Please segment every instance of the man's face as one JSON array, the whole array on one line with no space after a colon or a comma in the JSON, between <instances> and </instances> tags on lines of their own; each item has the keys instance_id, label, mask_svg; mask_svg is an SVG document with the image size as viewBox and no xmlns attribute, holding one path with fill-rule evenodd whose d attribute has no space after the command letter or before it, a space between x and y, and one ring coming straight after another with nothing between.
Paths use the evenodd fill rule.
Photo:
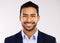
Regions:
<instances>
[{"instance_id":1,"label":"man's face","mask_svg":"<svg viewBox=\"0 0 60 43\"><path fill-rule=\"evenodd\" d=\"M39 19L39 16L37 16L37 10L33 7L25 7L27 8L23 8L21 12L20 20L22 25L25 30L30 31L36 28L37 23Z\"/></svg>"}]
</instances>

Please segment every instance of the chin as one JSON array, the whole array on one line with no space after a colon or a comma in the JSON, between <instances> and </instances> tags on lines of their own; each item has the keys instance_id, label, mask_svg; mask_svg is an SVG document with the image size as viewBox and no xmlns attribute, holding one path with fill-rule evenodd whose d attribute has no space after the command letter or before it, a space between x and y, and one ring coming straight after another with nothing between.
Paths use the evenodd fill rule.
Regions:
<instances>
[{"instance_id":1,"label":"chin","mask_svg":"<svg viewBox=\"0 0 60 43\"><path fill-rule=\"evenodd\" d=\"M30 31L34 30L34 28L25 28L25 30Z\"/></svg>"}]
</instances>

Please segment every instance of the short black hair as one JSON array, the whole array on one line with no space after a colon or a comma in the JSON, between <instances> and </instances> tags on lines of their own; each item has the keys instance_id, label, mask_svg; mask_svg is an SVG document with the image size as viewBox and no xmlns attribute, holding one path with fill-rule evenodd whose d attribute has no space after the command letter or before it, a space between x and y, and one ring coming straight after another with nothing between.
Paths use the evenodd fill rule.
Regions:
<instances>
[{"instance_id":1,"label":"short black hair","mask_svg":"<svg viewBox=\"0 0 60 43\"><path fill-rule=\"evenodd\" d=\"M33 7L37 10L37 14L39 17L39 9L38 5L37 5L34 3L30 1L27 2L21 6L20 12L20 16L21 16L21 12L23 8L29 7Z\"/></svg>"}]
</instances>

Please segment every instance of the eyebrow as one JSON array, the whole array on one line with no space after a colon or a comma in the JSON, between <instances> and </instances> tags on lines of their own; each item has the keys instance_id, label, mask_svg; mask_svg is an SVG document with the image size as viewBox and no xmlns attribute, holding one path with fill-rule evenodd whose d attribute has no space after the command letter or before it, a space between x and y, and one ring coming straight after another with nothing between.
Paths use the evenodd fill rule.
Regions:
<instances>
[{"instance_id":1,"label":"eyebrow","mask_svg":"<svg viewBox=\"0 0 60 43\"><path fill-rule=\"evenodd\" d=\"M27 14L22 14L25 15L29 15Z\"/></svg>"},{"instance_id":2,"label":"eyebrow","mask_svg":"<svg viewBox=\"0 0 60 43\"><path fill-rule=\"evenodd\" d=\"M32 14L30 15L35 16L37 14ZM26 16L29 14L22 14Z\"/></svg>"},{"instance_id":3,"label":"eyebrow","mask_svg":"<svg viewBox=\"0 0 60 43\"><path fill-rule=\"evenodd\" d=\"M29 15L27 14L22 14L25 15ZM30 14L33 15L37 15L35 14Z\"/></svg>"},{"instance_id":4,"label":"eyebrow","mask_svg":"<svg viewBox=\"0 0 60 43\"><path fill-rule=\"evenodd\" d=\"M33 15L37 15L35 14L30 14Z\"/></svg>"}]
</instances>

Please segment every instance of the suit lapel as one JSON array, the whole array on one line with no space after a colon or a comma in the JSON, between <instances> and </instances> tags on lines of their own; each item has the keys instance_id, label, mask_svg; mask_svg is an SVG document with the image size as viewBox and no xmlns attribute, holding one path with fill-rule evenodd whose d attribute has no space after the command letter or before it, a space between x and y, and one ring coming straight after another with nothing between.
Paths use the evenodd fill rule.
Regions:
<instances>
[{"instance_id":1,"label":"suit lapel","mask_svg":"<svg viewBox=\"0 0 60 43\"><path fill-rule=\"evenodd\" d=\"M21 31L16 35L17 41L17 43L23 43L23 39L22 36Z\"/></svg>"},{"instance_id":2,"label":"suit lapel","mask_svg":"<svg viewBox=\"0 0 60 43\"><path fill-rule=\"evenodd\" d=\"M37 43L43 43L42 33L38 30L38 34Z\"/></svg>"}]
</instances>

